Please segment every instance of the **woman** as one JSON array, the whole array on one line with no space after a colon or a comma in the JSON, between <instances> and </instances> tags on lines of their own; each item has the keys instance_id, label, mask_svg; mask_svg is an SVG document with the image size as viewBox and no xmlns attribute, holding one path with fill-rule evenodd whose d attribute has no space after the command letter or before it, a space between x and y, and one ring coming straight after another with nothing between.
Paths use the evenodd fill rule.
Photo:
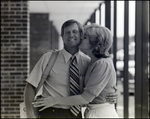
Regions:
<instances>
[{"instance_id":1,"label":"woman","mask_svg":"<svg viewBox=\"0 0 150 119\"><path fill-rule=\"evenodd\" d=\"M108 51L110 48L112 44L113 40L113 38L109 29L93 23L93 24L85 26L84 28L85 32L85 36L80 45L79 48L86 54L91 58L91 62L86 73L84 81L84 87L83 92L82 94L68 97L50 97L42 99L36 100L40 102L34 104L35 107L39 107L44 106L40 111L41 111L46 108L57 104L66 105L87 105L87 107L84 114L85 118L118 118L118 114L117 114L113 104L108 103L105 98L107 94L115 92L114 86L116 86L116 73L113 64L112 60L109 55Z\"/></svg>"}]
</instances>

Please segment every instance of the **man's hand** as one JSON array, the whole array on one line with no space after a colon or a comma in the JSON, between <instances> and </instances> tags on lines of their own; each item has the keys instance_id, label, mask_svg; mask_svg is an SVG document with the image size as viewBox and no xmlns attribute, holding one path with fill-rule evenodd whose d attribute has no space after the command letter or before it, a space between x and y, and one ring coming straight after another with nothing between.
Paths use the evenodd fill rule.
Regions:
<instances>
[{"instance_id":1,"label":"man's hand","mask_svg":"<svg viewBox=\"0 0 150 119\"><path fill-rule=\"evenodd\" d=\"M118 97L120 95L120 91L117 91L119 90L115 87L114 86L115 92L113 93L107 94L106 98L107 102L109 102L111 104L117 103Z\"/></svg>"},{"instance_id":2,"label":"man's hand","mask_svg":"<svg viewBox=\"0 0 150 119\"><path fill-rule=\"evenodd\" d=\"M34 112L33 110L29 111L28 110L27 117L28 118L38 118L39 116L39 114L38 109L34 109ZM30 112L30 113L29 114L29 112Z\"/></svg>"}]
</instances>

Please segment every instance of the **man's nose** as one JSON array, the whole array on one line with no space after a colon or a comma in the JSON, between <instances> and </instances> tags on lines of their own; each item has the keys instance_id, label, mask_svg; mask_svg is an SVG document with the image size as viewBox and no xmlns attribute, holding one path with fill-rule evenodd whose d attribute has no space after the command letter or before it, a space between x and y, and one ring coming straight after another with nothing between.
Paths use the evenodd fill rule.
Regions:
<instances>
[{"instance_id":1,"label":"man's nose","mask_svg":"<svg viewBox=\"0 0 150 119\"><path fill-rule=\"evenodd\" d=\"M73 32L70 32L70 35L71 37L75 35L74 34Z\"/></svg>"}]
</instances>

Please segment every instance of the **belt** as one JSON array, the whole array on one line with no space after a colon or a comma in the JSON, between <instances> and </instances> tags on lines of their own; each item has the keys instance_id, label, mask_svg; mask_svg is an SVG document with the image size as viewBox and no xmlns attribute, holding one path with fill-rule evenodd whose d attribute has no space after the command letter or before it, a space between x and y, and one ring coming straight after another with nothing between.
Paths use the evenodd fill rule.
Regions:
<instances>
[{"instance_id":1,"label":"belt","mask_svg":"<svg viewBox=\"0 0 150 119\"><path fill-rule=\"evenodd\" d=\"M66 109L58 108L50 107L43 110L45 113L46 111L55 113L59 112L57 113L69 113L70 111L70 109Z\"/></svg>"},{"instance_id":2,"label":"belt","mask_svg":"<svg viewBox=\"0 0 150 119\"><path fill-rule=\"evenodd\" d=\"M46 109L50 110L48 111L55 112L63 112L61 113L65 112L63 113L67 112L70 112L70 109L55 108L51 107Z\"/></svg>"},{"instance_id":3,"label":"belt","mask_svg":"<svg viewBox=\"0 0 150 119\"><path fill-rule=\"evenodd\" d=\"M53 117L61 117L59 118L64 117L70 117L70 118L75 116L71 113L70 109L66 109L58 108L48 107L50 108L47 108L40 112L40 116L43 117L50 117L48 118ZM81 118L82 116L81 115L81 111L79 115Z\"/></svg>"}]
</instances>

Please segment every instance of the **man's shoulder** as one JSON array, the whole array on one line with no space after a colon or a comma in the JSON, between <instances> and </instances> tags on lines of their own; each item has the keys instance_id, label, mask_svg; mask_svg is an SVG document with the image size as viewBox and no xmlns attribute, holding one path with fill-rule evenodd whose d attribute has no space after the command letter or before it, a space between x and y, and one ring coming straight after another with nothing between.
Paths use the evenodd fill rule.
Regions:
<instances>
[{"instance_id":1,"label":"man's shoulder","mask_svg":"<svg viewBox=\"0 0 150 119\"><path fill-rule=\"evenodd\" d=\"M50 58L53 52L59 52L60 50L55 49L53 50L47 50L43 52L42 56L45 60L45 58L48 59Z\"/></svg>"},{"instance_id":2,"label":"man's shoulder","mask_svg":"<svg viewBox=\"0 0 150 119\"><path fill-rule=\"evenodd\" d=\"M80 51L80 54L79 52L81 59L81 60L88 61L90 61L91 60L89 56Z\"/></svg>"},{"instance_id":3,"label":"man's shoulder","mask_svg":"<svg viewBox=\"0 0 150 119\"><path fill-rule=\"evenodd\" d=\"M51 54L53 52L60 51L57 49L53 49L51 50L47 50L43 52L43 56L45 54Z\"/></svg>"}]
</instances>

